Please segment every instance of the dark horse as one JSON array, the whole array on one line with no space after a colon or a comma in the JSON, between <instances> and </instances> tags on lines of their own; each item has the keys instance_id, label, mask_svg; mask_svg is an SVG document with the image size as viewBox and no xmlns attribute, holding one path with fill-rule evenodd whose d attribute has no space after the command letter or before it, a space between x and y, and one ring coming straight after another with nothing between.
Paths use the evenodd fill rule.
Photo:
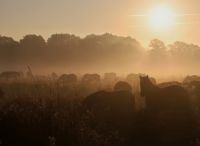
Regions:
<instances>
[{"instance_id":1,"label":"dark horse","mask_svg":"<svg viewBox=\"0 0 200 146\"><path fill-rule=\"evenodd\" d=\"M186 146L191 145L191 141L195 138L197 133L194 131L196 130L195 123L190 105L189 96L186 90L182 87L178 85L172 85L167 87L161 88L151 82L148 76L144 77L140 76L141 96L145 96L146 106L145 112L146 116L146 121L148 124L147 128L150 133L148 133L154 141L154 145L182 145Z\"/></svg>"},{"instance_id":2,"label":"dark horse","mask_svg":"<svg viewBox=\"0 0 200 146\"><path fill-rule=\"evenodd\" d=\"M189 108L190 101L189 100L189 96L186 90L182 87L178 85L173 85L162 88L161 88L157 86L151 82L148 76L144 77L140 76L140 82L141 92L141 96L144 96L146 101L146 109L151 110L162 110L166 109L177 110L179 109L182 110L186 108Z\"/></svg>"},{"instance_id":3,"label":"dark horse","mask_svg":"<svg viewBox=\"0 0 200 146\"><path fill-rule=\"evenodd\" d=\"M93 124L89 126L91 126L98 131L105 131L109 132L112 128L112 130L116 130L121 134L126 137L131 135L132 131L133 122L135 114L135 103L134 96L131 92L127 91L118 91L112 92L100 91L90 95L84 100L83 104L86 110L92 115L90 118Z\"/></svg>"},{"instance_id":4,"label":"dark horse","mask_svg":"<svg viewBox=\"0 0 200 146\"><path fill-rule=\"evenodd\" d=\"M131 118L130 117L135 111L135 105L134 96L131 92L127 91L120 91L112 92L100 91L90 95L85 99L83 103L87 110L91 111L94 115L95 113L96 118L103 118L104 120L107 118L111 119L113 121L121 121L125 119L125 117Z\"/></svg>"}]
</instances>

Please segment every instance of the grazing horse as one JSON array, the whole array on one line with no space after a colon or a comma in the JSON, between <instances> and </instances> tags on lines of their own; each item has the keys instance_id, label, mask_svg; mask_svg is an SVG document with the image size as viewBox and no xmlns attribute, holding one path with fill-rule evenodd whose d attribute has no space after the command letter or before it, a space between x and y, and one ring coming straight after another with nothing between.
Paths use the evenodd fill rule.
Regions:
<instances>
[{"instance_id":1,"label":"grazing horse","mask_svg":"<svg viewBox=\"0 0 200 146\"><path fill-rule=\"evenodd\" d=\"M151 127L149 131L154 131L154 133L150 132L150 135L153 136L155 141L160 142L159 145L181 145L188 146L193 139L198 135L196 129L196 123L194 119L192 110L190 104L189 97L187 91L182 87L178 85L173 85L161 88L158 86L153 84L150 80L148 76L142 77L141 75L140 77L141 95L145 97L146 105L145 113L146 113L148 123L149 121Z\"/></svg>"},{"instance_id":2,"label":"grazing horse","mask_svg":"<svg viewBox=\"0 0 200 146\"><path fill-rule=\"evenodd\" d=\"M131 92L127 91L121 91L111 92L103 91L99 91L86 97L86 98L83 103L85 110L91 114L96 124L95 129L101 129L101 130L105 128L106 131L109 131L110 128L113 129L119 130L119 132L124 134L128 132L129 133L132 127L133 118L135 111L135 105L134 96Z\"/></svg>"},{"instance_id":3,"label":"grazing horse","mask_svg":"<svg viewBox=\"0 0 200 146\"><path fill-rule=\"evenodd\" d=\"M117 119L118 118L119 118L121 112L123 116L127 115L124 113L129 113L134 112L135 104L134 100L134 96L131 92L127 91L122 91L110 92L104 91L100 91L90 95L84 100L84 104L85 106L88 110L93 112L97 114L95 115L103 115L103 116L109 113L111 115L115 115Z\"/></svg>"}]
</instances>

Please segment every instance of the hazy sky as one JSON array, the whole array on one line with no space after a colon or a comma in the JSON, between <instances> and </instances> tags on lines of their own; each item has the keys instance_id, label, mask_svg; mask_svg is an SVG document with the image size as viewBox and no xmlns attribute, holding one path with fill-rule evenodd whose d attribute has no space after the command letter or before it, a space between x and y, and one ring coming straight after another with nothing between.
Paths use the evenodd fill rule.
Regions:
<instances>
[{"instance_id":1,"label":"hazy sky","mask_svg":"<svg viewBox=\"0 0 200 146\"><path fill-rule=\"evenodd\" d=\"M164 1L160 0L0 0L0 34L2 35L11 36L17 40L21 38L26 34L40 34L46 38L48 38L50 34L57 33L71 33L79 35L83 37L84 36L91 33L100 34L107 32L118 35L131 36L143 43L147 44L152 38L159 38L168 43L178 40L196 44L200 44L200 28L199 30L200 22L200 0L168 0ZM164 3L176 14L181 16L176 18L176 24L167 30L159 31L151 28L148 23L148 18L144 17L135 17L130 15L148 14L149 10L163 3ZM186 14L193 14L191 15L184 15Z\"/></svg>"}]
</instances>

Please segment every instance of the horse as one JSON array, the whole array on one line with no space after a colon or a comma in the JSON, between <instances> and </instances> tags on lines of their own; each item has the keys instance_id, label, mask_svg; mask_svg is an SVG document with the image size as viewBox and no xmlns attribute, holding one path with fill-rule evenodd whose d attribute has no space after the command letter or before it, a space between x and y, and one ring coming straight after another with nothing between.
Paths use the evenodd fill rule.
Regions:
<instances>
[{"instance_id":1,"label":"horse","mask_svg":"<svg viewBox=\"0 0 200 146\"><path fill-rule=\"evenodd\" d=\"M149 127L150 135L153 136L155 141L159 141L161 145L167 144L168 145L190 145L190 142L198 135L197 132L196 122L193 115L192 109L190 103L188 92L181 86L177 85L173 85L162 88L156 85L151 82L148 76L140 76L141 96L145 97L146 106L145 111L146 117L146 122L150 123ZM154 134L151 132L154 131Z\"/></svg>"},{"instance_id":2,"label":"horse","mask_svg":"<svg viewBox=\"0 0 200 146\"><path fill-rule=\"evenodd\" d=\"M123 134L129 135L129 131L130 132L133 125L133 121L135 113L135 103L134 96L131 92L127 91L119 91L111 92L103 91L99 91L97 92L92 94L86 97L84 101L83 100L83 105L86 112L87 113L88 113L93 116L91 116L94 122L95 123L93 128L97 130L100 129L100 130L104 129L109 132L109 129L113 129L118 130L121 134L125 135Z\"/></svg>"},{"instance_id":3,"label":"horse","mask_svg":"<svg viewBox=\"0 0 200 146\"><path fill-rule=\"evenodd\" d=\"M148 76L144 77L140 76L140 82L141 92L141 96L144 96L146 101L146 108L150 110L151 109L156 109L157 107L157 110L164 109L178 109L182 110L189 107L189 102L190 104L188 92L181 86L177 85L173 85L165 87L162 88L152 83Z\"/></svg>"}]
</instances>

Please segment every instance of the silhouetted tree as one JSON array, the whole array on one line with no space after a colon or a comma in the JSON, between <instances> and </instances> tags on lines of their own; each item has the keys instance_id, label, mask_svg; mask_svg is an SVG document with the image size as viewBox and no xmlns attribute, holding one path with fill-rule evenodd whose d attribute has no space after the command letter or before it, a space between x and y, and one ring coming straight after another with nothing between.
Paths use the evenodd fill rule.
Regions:
<instances>
[{"instance_id":1,"label":"silhouetted tree","mask_svg":"<svg viewBox=\"0 0 200 146\"><path fill-rule=\"evenodd\" d=\"M25 59L25 61L29 61L29 62L33 61L37 61L36 60L40 62L41 64L43 60L44 62L45 60L45 55L44 57L45 51L46 43L43 37L42 36L32 35L27 35L22 39L20 41L21 53L21 57Z\"/></svg>"},{"instance_id":2,"label":"silhouetted tree","mask_svg":"<svg viewBox=\"0 0 200 146\"><path fill-rule=\"evenodd\" d=\"M130 84L126 82L122 81L120 81L116 83L114 87L114 91L127 91L131 92L132 90L132 88Z\"/></svg>"},{"instance_id":3,"label":"silhouetted tree","mask_svg":"<svg viewBox=\"0 0 200 146\"><path fill-rule=\"evenodd\" d=\"M13 40L14 39L10 37L0 36L0 60L2 64L4 63L8 64L6 63L12 63L13 61L17 61L19 58L19 43L17 41Z\"/></svg>"},{"instance_id":4,"label":"silhouetted tree","mask_svg":"<svg viewBox=\"0 0 200 146\"><path fill-rule=\"evenodd\" d=\"M149 45L150 49L150 50L147 51L147 60L148 66L154 67L153 68L153 69L157 69L160 70L163 66L167 67L165 66L169 63L167 62L168 57L167 48L163 42L157 39L155 39L151 41Z\"/></svg>"},{"instance_id":5,"label":"silhouetted tree","mask_svg":"<svg viewBox=\"0 0 200 146\"><path fill-rule=\"evenodd\" d=\"M196 45L184 43L185 42L178 42L178 41L173 44L169 45L169 49L170 49L169 51L173 61L176 63L183 64L181 63L186 63L190 65L198 64L199 63L200 51L200 47Z\"/></svg>"},{"instance_id":6,"label":"silhouetted tree","mask_svg":"<svg viewBox=\"0 0 200 146\"><path fill-rule=\"evenodd\" d=\"M74 63L76 59L79 59L79 57L82 57L77 54L82 50L79 49L80 37L74 35L68 34L53 34L49 39L48 37L47 43L49 54L49 56L50 60L55 61L62 63L63 63L63 60L66 64L66 60L68 62L72 62Z\"/></svg>"}]
</instances>

